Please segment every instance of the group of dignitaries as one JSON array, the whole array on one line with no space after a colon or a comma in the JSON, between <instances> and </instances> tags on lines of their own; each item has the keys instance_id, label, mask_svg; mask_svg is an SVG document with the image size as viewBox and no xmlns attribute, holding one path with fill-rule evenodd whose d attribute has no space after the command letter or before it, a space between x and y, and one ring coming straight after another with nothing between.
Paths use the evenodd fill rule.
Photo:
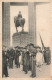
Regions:
<instances>
[{"instance_id":1,"label":"group of dignitaries","mask_svg":"<svg viewBox=\"0 0 52 80\"><path fill-rule=\"evenodd\" d=\"M22 65L22 71L24 71L26 75L28 72L29 71L31 71L31 75L29 76L34 77L36 77L36 65L38 67L42 67L40 66L44 64L42 63L46 63L48 66L50 63L50 51L49 47L45 47L44 50L41 50L41 47L37 46L35 46L32 44L28 44L27 46L23 47L15 46L17 47L12 48L12 47L8 49L7 50L6 46L3 46L2 51L2 78L5 74L5 77L9 77L8 70L8 66L10 70L10 68L13 68L14 62L17 68L21 68Z\"/></svg>"}]
</instances>

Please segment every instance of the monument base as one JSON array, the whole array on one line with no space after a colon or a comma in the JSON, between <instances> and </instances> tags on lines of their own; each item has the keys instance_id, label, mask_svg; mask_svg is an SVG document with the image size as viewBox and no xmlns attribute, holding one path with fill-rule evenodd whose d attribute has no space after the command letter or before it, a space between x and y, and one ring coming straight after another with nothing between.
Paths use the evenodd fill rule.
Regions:
<instances>
[{"instance_id":1,"label":"monument base","mask_svg":"<svg viewBox=\"0 0 52 80\"><path fill-rule=\"evenodd\" d=\"M29 45L29 41L30 37L29 39L30 36L28 32L18 32L14 33L12 37L13 45L14 47L17 46L25 47L28 43Z\"/></svg>"}]
</instances>

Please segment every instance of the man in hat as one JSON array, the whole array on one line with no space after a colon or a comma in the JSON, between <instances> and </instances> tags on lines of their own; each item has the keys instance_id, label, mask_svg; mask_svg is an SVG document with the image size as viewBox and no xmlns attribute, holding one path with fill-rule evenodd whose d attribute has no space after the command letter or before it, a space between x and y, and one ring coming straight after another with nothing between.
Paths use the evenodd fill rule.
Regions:
<instances>
[{"instance_id":1,"label":"man in hat","mask_svg":"<svg viewBox=\"0 0 52 80\"><path fill-rule=\"evenodd\" d=\"M20 67L19 58L20 54L20 50L19 52L18 47L17 45L15 48L15 63L17 68Z\"/></svg>"},{"instance_id":2,"label":"man in hat","mask_svg":"<svg viewBox=\"0 0 52 80\"><path fill-rule=\"evenodd\" d=\"M5 77L8 77L8 73L7 64L7 55L6 46L3 46L2 51L2 78L5 74Z\"/></svg>"},{"instance_id":3,"label":"man in hat","mask_svg":"<svg viewBox=\"0 0 52 80\"><path fill-rule=\"evenodd\" d=\"M30 44L29 47L30 45L30 50L31 62L31 73L32 71L31 77L36 77L36 55L37 51L35 47L34 49L34 44Z\"/></svg>"},{"instance_id":4,"label":"man in hat","mask_svg":"<svg viewBox=\"0 0 52 80\"><path fill-rule=\"evenodd\" d=\"M27 74L29 69L29 64L30 58L30 54L27 46L26 45L24 56L24 62L25 70L25 74Z\"/></svg>"},{"instance_id":5,"label":"man in hat","mask_svg":"<svg viewBox=\"0 0 52 80\"><path fill-rule=\"evenodd\" d=\"M13 68L13 63L14 55L14 51L12 47L11 47L9 51L9 68Z\"/></svg>"},{"instance_id":6,"label":"man in hat","mask_svg":"<svg viewBox=\"0 0 52 80\"><path fill-rule=\"evenodd\" d=\"M26 48L23 48L22 55L22 59L23 71L25 71L25 56Z\"/></svg>"}]
</instances>

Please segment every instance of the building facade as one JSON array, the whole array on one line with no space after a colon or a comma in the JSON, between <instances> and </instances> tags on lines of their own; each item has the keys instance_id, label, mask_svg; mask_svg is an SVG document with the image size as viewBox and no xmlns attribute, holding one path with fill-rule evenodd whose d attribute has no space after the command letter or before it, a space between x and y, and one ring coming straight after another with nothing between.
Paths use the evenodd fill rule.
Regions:
<instances>
[{"instance_id":1,"label":"building facade","mask_svg":"<svg viewBox=\"0 0 52 80\"><path fill-rule=\"evenodd\" d=\"M28 10L29 16L28 14L29 18L29 27L28 25L29 29L29 30L28 34L26 31L23 35L23 33L14 33L12 39L13 37L13 46L17 45L15 44L19 45L20 44L22 46L29 43L34 43L32 44L36 45L36 3L32 2L24 3L23 2L18 4L18 1L17 3L11 2L3 2L2 5L2 14L3 12L2 19L2 41L3 45L10 46L10 6L13 5L18 5L19 6L24 5L22 6L27 5L28 6Z\"/></svg>"},{"instance_id":2,"label":"building facade","mask_svg":"<svg viewBox=\"0 0 52 80\"><path fill-rule=\"evenodd\" d=\"M8 46L9 48L10 44L10 3L8 2L3 2L2 5L2 45Z\"/></svg>"}]
</instances>

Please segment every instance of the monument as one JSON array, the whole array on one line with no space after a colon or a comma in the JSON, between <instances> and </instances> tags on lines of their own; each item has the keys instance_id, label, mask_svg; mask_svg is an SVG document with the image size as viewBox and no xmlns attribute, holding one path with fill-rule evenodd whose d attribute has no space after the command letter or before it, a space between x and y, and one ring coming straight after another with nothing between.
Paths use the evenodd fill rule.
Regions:
<instances>
[{"instance_id":1,"label":"monument","mask_svg":"<svg viewBox=\"0 0 52 80\"><path fill-rule=\"evenodd\" d=\"M28 22L29 22L29 25L28 28L29 28L29 32L24 32L24 27L25 27L25 20L23 19L23 20L21 20L23 22L23 25L22 24L19 24L18 26L13 26L16 27L16 33L13 34L13 36L12 36L13 45L15 46L15 45L19 45L20 44L20 45L23 45L25 43L25 44L28 44L28 43L33 43L34 45L36 45L36 2L27 2L27 3L26 2L24 3L24 2L20 2L20 3L16 2L15 4L14 2L4 2L2 3L2 11L4 11L2 12L2 44L10 47L10 40L11 38L10 38L10 6L14 6L15 5L15 6L22 6L22 5L25 6L25 5L28 6L28 13L29 15L28 15ZM18 32L17 28L19 27L19 25L22 27L22 31L21 32ZM15 17L14 23L17 18ZM22 18L21 12L20 13L21 16L20 17ZM18 21L17 21L19 23ZM19 36L19 35L21 35ZM17 39L17 38L19 38ZM24 43L22 44L22 43ZM19 17L19 16L18 16ZM21 26L22 25L22 26ZM23 26L23 27L22 26ZM18 36L17 36L18 35ZM19 39L20 38L20 39Z\"/></svg>"},{"instance_id":2,"label":"monument","mask_svg":"<svg viewBox=\"0 0 52 80\"><path fill-rule=\"evenodd\" d=\"M18 16L16 16L14 17L14 21L16 29L17 33L18 32L17 27L20 27L18 26L22 27L22 33L24 30L25 19L23 18L22 17L21 11L20 10Z\"/></svg>"},{"instance_id":3,"label":"monument","mask_svg":"<svg viewBox=\"0 0 52 80\"><path fill-rule=\"evenodd\" d=\"M15 32L12 37L13 41L13 46L22 46L22 47L26 46L29 42L28 43L29 39L29 35L27 31L26 33L24 30L25 20L26 19L22 17L21 11L20 10L18 16L15 16L14 19L15 26L16 30L16 34ZM22 31L20 32L19 33L17 28L19 27L22 27Z\"/></svg>"}]
</instances>

